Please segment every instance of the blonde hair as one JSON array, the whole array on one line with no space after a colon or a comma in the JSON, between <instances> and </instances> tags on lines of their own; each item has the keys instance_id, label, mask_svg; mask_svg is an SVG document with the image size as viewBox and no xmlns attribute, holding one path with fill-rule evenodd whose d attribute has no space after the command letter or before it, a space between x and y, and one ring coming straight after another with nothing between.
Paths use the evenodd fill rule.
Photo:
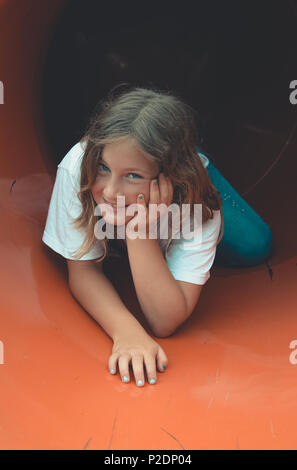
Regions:
<instances>
[{"instance_id":1,"label":"blonde hair","mask_svg":"<svg viewBox=\"0 0 297 470\"><path fill-rule=\"evenodd\" d=\"M95 239L94 229L96 223L102 216L94 216L96 205L91 190L97 176L99 163L104 145L125 139L129 137L133 139L141 151L145 153L150 161L158 163L160 171L171 180L174 190L172 203L178 204L181 210L182 204L190 204L190 213L193 214L194 204L202 204L202 223L213 218L213 210L220 210L222 225L222 232L217 242L217 246L223 237L224 225L222 210L222 202L219 192L213 185L206 169L203 165L196 149L199 138L194 116L196 111L175 94L154 88L130 87L119 93L119 88L128 84L121 84L111 90L107 97L98 103L81 140L86 145L81 164L80 189L78 197L82 205L82 211L79 217L71 221L76 229L82 228L86 229L86 236L81 247L72 255L79 258L88 253ZM109 248L116 246L105 237L104 242L104 254L95 261L100 262L109 254ZM166 253L172 240L172 229L164 252ZM199 142L199 148L208 156Z\"/></svg>"}]
</instances>

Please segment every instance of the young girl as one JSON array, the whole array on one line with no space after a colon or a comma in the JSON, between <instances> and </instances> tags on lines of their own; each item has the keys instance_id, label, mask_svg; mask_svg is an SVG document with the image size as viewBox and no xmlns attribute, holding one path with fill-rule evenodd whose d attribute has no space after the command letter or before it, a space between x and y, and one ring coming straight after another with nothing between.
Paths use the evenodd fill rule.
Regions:
<instances>
[{"instance_id":1,"label":"young girl","mask_svg":"<svg viewBox=\"0 0 297 470\"><path fill-rule=\"evenodd\" d=\"M240 197L197 146L198 138L194 117L194 110L181 99L168 92L135 87L118 94L111 92L107 99L100 102L81 141L74 145L59 164L50 203L43 239L44 243L66 258L69 276L69 286L73 295L103 328L113 341L112 353L108 362L110 373L115 374L118 366L122 382L130 382L130 361L137 386L144 386L146 372L150 385L157 382L156 366L161 373L168 364L168 359L163 349L145 330L123 303L114 287L103 273L102 261L120 247L127 254L140 307L156 337L168 337L190 316L197 302L203 286L209 279L217 248L224 235L222 202L218 189L224 191L229 227L226 240L226 253L222 248L221 255L223 260L229 257L230 265L248 265L259 260L269 252L269 237L265 239L266 224ZM190 217L192 222L194 204L199 204L202 209L202 236L197 244L197 235L190 239L184 238L181 229L174 233L171 220L167 239L160 236L139 238L127 237L129 224L136 222L141 208L147 216L151 203L170 205L176 203L180 209L184 203L190 206ZM248 231L245 225L240 229L232 225L236 210L238 222L248 215L248 223L257 235L254 245L242 234ZM122 231L120 237L116 229L112 236L97 236L98 224L102 223ZM136 203L138 210L134 216L125 209ZM216 187L210 179L210 175L222 186ZM230 211L230 191L234 202ZM121 200L122 210L115 206ZM144 225L145 233L148 234L148 225ZM161 217L156 222L160 229ZM234 230L238 238L234 239Z\"/></svg>"}]
</instances>

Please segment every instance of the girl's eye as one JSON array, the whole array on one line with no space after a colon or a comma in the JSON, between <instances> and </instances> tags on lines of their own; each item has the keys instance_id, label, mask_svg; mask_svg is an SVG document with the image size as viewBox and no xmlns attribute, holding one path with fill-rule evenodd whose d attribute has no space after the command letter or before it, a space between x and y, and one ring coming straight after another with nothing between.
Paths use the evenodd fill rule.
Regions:
<instances>
[{"instance_id":1,"label":"girl's eye","mask_svg":"<svg viewBox=\"0 0 297 470\"><path fill-rule=\"evenodd\" d=\"M99 164L99 167L103 167L108 168L103 164ZM99 169L100 171L100 168ZM103 171L104 171L104 170L103 169Z\"/></svg>"},{"instance_id":2,"label":"girl's eye","mask_svg":"<svg viewBox=\"0 0 297 470\"><path fill-rule=\"evenodd\" d=\"M129 173L129 175L135 175L139 178L141 178L143 177L135 173ZM133 177L132 179L134 179Z\"/></svg>"},{"instance_id":3,"label":"girl's eye","mask_svg":"<svg viewBox=\"0 0 297 470\"><path fill-rule=\"evenodd\" d=\"M129 175L134 175L138 177L138 178L142 178L143 177L135 173L129 173ZM100 166L98 167L103 167L107 169L108 170L109 170L107 166L102 163L98 165ZM101 170L104 171L106 170ZM129 179L131 179L130 177ZM132 179L134 179L133 177ZM99 169L100 171L100 168Z\"/></svg>"}]
</instances>

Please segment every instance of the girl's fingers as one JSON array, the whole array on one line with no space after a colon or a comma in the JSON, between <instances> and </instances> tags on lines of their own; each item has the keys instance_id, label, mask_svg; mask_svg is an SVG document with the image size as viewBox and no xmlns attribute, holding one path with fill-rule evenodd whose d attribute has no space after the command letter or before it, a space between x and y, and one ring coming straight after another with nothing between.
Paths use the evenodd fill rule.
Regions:
<instances>
[{"instance_id":1,"label":"girl's fingers","mask_svg":"<svg viewBox=\"0 0 297 470\"><path fill-rule=\"evenodd\" d=\"M168 207L172 202L173 196L173 187L172 183L168 177L166 178L164 177L165 180L167 185L166 198L165 203Z\"/></svg>"},{"instance_id":2,"label":"girl's fingers","mask_svg":"<svg viewBox=\"0 0 297 470\"><path fill-rule=\"evenodd\" d=\"M168 365L168 360L166 355L163 349L159 346L157 353L157 357L156 358L159 371L164 372Z\"/></svg>"},{"instance_id":3,"label":"girl's fingers","mask_svg":"<svg viewBox=\"0 0 297 470\"><path fill-rule=\"evenodd\" d=\"M153 357L150 355L144 355L144 362L145 364L148 381L150 384L154 384L157 382L156 367L156 362L155 357Z\"/></svg>"},{"instance_id":4,"label":"girl's fingers","mask_svg":"<svg viewBox=\"0 0 297 470\"><path fill-rule=\"evenodd\" d=\"M143 386L145 381L144 376L144 365L145 365L148 381L151 385L157 382L156 365L156 361L159 372L164 372L167 368L168 364L168 360L166 355L163 349L159 346L155 360L150 356L132 356L132 364L136 385ZM119 358L119 353L113 353L110 357L108 362L109 372L114 375L116 374L117 370L117 364L118 362L120 376L123 383L130 383L130 378L129 365L131 357L129 354L122 354Z\"/></svg>"},{"instance_id":5,"label":"girl's fingers","mask_svg":"<svg viewBox=\"0 0 297 470\"><path fill-rule=\"evenodd\" d=\"M160 175L160 195L161 203L165 203L167 205L169 190L167 180L162 172Z\"/></svg>"},{"instance_id":6,"label":"girl's fingers","mask_svg":"<svg viewBox=\"0 0 297 470\"><path fill-rule=\"evenodd\" d=\"M168 189L168 205L170 205L172 203L174 190L173 187L172 183L167 177Z\"/></svg>"},{"instance_id":7,"label":"girl's fingers","mask_svg":"<svg viewBox=\"0 0 297 470\"><path fill-rule=\"evenodd\" d=\"M160 184L160 188L159 190L160 194L159 203L163 203L167 205L168 207L171 203L173 198L173 186L169 178L165 177L163 173L161 173L159 177Z\"/></svg>"},{"instance_id":8,"label":"girl's fingers","mask_svg":"<svg viewBox=\"0 0 297 470\"><path fill-rule=\"evenodd\" d=\"M143 361L143 357L139 355L133 355L132 358L132 364L135 380L137 386L143 386L144 384L144 378Z\"/></svg>"},{"instance_id":9,"label":"girl's fingers","mask_svg":"<svg viewBox=\"0 0 297 470\"><path fill-rule=\"evenodd\" d=\"M116 374L117 369L118 353L113 353L110 357L108 363L109 370L111 374Z\"/></svg>"},{"instance_id":10,"label":"girl's fingers","mask_svg":"<svg viewBox=\"0 0 297 470\"><path fill-rule=\"evenodd\" d=\"M129 382L130 382L130 376L129 369L130 355L127 353L123 353L119 358L118 362L119 366L119 371L121 376L122 382L126 383Z\"/></svg>"},{"instance_id":11,"label":"girl's fingers","mask_svg":"<svg viewBox=\"0 0 297 470\"><path fill-rule=\"evenodd\" d=\"M158 181L158 179L155 179L151 181L150 192L150 198L149 203L159 204L160 198L160 191ZM157 183L157 184L154 183L158 182Z\"/></svg>"}]
</instances>

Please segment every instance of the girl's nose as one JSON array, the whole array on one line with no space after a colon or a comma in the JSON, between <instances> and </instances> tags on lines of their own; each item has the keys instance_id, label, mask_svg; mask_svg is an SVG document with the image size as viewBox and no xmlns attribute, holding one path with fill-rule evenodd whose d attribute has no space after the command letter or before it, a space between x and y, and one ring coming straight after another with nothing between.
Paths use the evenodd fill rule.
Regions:
<instances>
[{"instance_id":1,"label":"girl's nose","mask_svg":"<svg viewBox=\"0 0 297 470\"><path fill-rule=\"evenodd\" d=\"M119 188L112 187L108 186L105 186L102 193L103 198L109 203L112 204L116 204L118 200L117 198L119 197L119 203L120 203L124 202L122 201L124 194L121 192L120 192Z\"/></svg>"},{"instance_id":2,"label":"girl's nose","mask_svg":"<svg viewBox=\"0 0 297 470\"><path fill-rule=\"evenodd\" d=\"M116 201L117 197L121 193L119 185L116 181L110 179L105 185L103 191L103 196L106 200L111 201Z\"/></svg>"}]
</instances>

